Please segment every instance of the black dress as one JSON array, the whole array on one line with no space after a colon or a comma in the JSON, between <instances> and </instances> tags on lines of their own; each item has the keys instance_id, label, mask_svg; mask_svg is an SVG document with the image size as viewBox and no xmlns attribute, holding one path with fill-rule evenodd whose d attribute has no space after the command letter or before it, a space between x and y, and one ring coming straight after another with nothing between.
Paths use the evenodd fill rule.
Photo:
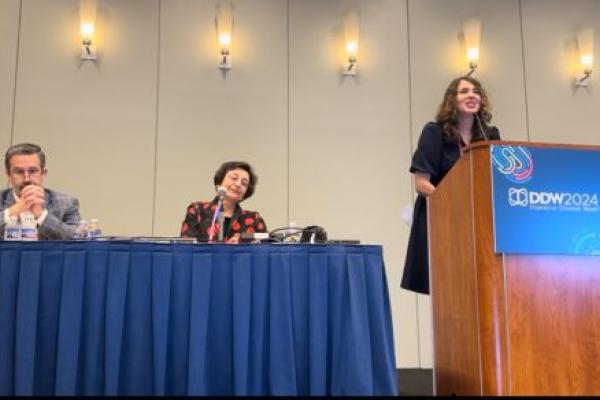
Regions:
<instances>
[{"instance_id":1,"label":"black dress","mask_svg":"<svg viewBox=\"0 0 600 400\"><path fill-rule=\"evenodd\" d=\"M410 172L422 172L430 174L430 181L436 187L460 157L460 150L458 140L444 134L441 124L434 122L429 122L424 127L419 140L417 148L413 156ZM423 294L429 294L429 274L427 230L426 198L419 194L415 202L413 213L413 219L401 285L403 288ZM500 136L497 127L489 127L487 134L488 140L499 140ZM484 138L474 136L473 141L478 141Z\"/></svg>"}]
</instances>

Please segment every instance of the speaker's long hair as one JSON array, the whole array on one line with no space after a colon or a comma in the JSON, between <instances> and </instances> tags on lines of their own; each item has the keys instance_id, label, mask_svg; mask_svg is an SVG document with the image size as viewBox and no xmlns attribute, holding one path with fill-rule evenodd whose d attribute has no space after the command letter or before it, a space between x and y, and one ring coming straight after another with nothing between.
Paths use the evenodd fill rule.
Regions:
<instances>
[{"instance_id":1,"label":"speaker's long hair","mask_svg":"<svg viewBox=\"0 0 600 400\"><path fill-rule=\"evenodd\" d=\"M486 139L486 131L488 130L489 124L492 118L490 101L481 83L475 78L468 76L462 76L453 80L448 86L445 92L443 100L439 107L436 117L436 121L441 125L445 134L450 137L459 138L458 127L458 110L456 98L458 93L458 87L461 81L467 81L474 85L480 94L481 100L480 108L476 116L482 124L474 122L472 130L473 134L472 142Z\"/></svg>"}]
</instances>

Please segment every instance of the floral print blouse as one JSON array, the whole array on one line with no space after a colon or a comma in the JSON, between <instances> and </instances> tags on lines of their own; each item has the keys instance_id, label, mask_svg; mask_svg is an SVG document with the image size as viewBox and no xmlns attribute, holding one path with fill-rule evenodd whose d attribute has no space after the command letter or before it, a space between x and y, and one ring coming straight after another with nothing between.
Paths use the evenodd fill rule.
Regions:
<instances>
[{"instance_id":1,"label":"floral print blouse","mask_svg":"<svg viewBox=\"0 0 600 400\"><path fill-rule=\"evenodd\" d=\"M188 206L184 220L181 227L181 237L192 237L202 241L208 241L211 235L211 226L214 214L217 207L217 199L210 202L194 202ZM223 236L225 240L229 239L236 234L244 233L267 232L266 224L258 212L254 211L244 210L238 205L237 205L232 217L224 222L225 228ZM221 228L219 222L215 221L213 236L216 239Z\"/></svg>"}]
</instances>

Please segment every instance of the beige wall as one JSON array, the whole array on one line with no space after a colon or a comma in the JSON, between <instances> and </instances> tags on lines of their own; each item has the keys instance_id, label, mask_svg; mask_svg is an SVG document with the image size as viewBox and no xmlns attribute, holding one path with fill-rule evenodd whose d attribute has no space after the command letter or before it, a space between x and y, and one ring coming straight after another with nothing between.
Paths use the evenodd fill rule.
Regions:
<instances>
[{"instance_id":1,"label":"beige wall","mask_svg":"<svg viewBox=\"0 0 600 400\"><path fill-rule=\"evenodd\" d=\"M10 144L13 119L13 109L15 90L15 73L16 69L18 36L19 12L20 0L3 0L0 4L0 144L4 150ZM3 187L6 183L6 177L3 172L0 176L0 185Z\"/></svg>"},{"instance_id":2,"label":"beige wall","mask_svg":"<svg viewBox=\"0 0 600 400\"><path fill-rule=\"evenodd\" d=\"M494 119L505 139L598 144L594 118L600 104L595 71L590 88L575 91L571 84L574 57L573 38L579 28L591 27L600 33L600 1L588 0L234 0L233 70L224 74L215 67L217 49L214 28L214 0L101 0L97 24L99 61L79 61L78 0L1 0L0 9L0 146L23 141L39 142L48 153L48 185L79 196L84 217L100 217L105 234L177 235L186 205L193 200L209 198L213 194L212 174L222 160L243 158L254 164L260 177L258 192L245 206L261 211L271 229L289 222L324 225L331 238L354 239L383 245L393 312L398 367L431 367L430 300L399 288L409 229L400 219L400 209L414 200L408 165L423 124L432 118L449 79L465 72L458 37L462 21L477 16L483 21L480 67L475 74L485 83L493 103ZM341 78L342 15L353 6L362 14L358 77Z\"/></svg>"},{"instance_id":3,"label":"beige wall","mask_svg":"<svg viewBox=\"0 0 600 400\"><path fill-rule=\"evenodd\" d=\"M256 168L259 178L256 194L245 203L246 207L259 210L264 213L269 229L280 226L287 221L287 120L288 80L287 57L287 2L278 0L240 1L235 3L234 38L231 51L233 69L224 73L216 68L218 51L214 30L215 1L161 1L159 97L156 178L156 210L154 215L155 235L178 235L187 205L194 200L207 199L214 197L213 175L216 169L225 159L245 159Z\"/></svg>"},{"instance_id":4,"label":"beige wall","mask_svg":"<svg viewBox=\"0 0 600 400\"><path fill-rule=\"evenodd\" d=\"M600 109L600 90L598 76L600 32L600 1L594 0L563 1L557 0L547 0L541 1L530 0L523 2L523 25L527 97L528 101L530 136L531 141L591 144L600 144L600 135L595 117ZM578 58L574 50L573 38L578 29L590 27L595 30L595 70L590 87L574 89L570 83L575 70L574 59Z\"/></svg>"},{"instance_id":5,"label":"beige wall","mask_svg":"<svg viewBox=\"0 0 600 400\"><path fill-rule=\"evenodd\" d=\"M22 0L22 8L13 142L31 141L41 144L48 154L48 185L60 190L76 194L80 199L84 217L98 217L108 233L148 235L152 233L156 116L158 25L158 1L138 0L101 0L98 12L98 41L99 61L95 63L79 61L79 14L77 1Z\"/></svg>"},{"instance_id":6,"label":"beige wall","mask_svg":"<svg viewBox=\"0 0 600 400\"><path fill-rule=\"evenodd\" d=\"M343 62L343 30L340 18L353 3L347 2L311 0L290 2L290 109L289 152L290 220L301 225L319 224L326 227L330 238L359 239L364 243L383 244L386 259L388 279L393 306L395 333L404 340L399 346L398 359L404 365L418 365L418 332L415 316L416 297L412 294L399 289L408 228L398 223L402 206L411 203L411 177L405 172L411 156L408 130L410 121L409 106L406 13L406 3L394 0L372 0L361 3L361 59L357 78L341 77L340 73Z\"/></svg>"}]
</instances>

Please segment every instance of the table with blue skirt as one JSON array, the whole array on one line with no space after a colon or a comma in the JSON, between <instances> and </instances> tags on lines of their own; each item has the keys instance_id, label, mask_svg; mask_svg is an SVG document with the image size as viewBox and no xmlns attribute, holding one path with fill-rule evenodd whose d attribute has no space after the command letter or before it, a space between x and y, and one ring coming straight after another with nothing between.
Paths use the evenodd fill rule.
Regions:
<instances>
[{"instance_id":1,"label":"table with blue skirt","mask_svg":"<svg viewBox=\"0 0 600 400\"><path fill-rule=\"evenodd\" d=\"M131 241L68 241L62 242L0 242L0 395L397 395L397 384L390 304L381 246L351 245L257 244L242 245L146 243Z\"/></svg>"}]
</instances>

